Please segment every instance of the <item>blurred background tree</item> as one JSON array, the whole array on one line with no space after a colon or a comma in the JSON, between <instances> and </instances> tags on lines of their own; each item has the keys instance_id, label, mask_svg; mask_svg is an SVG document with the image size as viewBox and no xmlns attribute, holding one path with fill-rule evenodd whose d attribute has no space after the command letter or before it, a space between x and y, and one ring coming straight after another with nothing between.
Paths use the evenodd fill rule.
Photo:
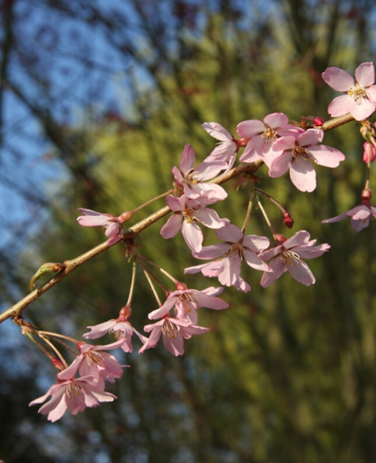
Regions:
<instances>
[{"instance_id":1,"label":"blurred background tree","mask_svg":"<svg viewBox=\"0 0 376 463\"><path fill-rule=\"evenodd\" d=\"M210 153L215 142L199 125L206 121L218 121L234 134L238 122L279 111L294 119L309 115L327 117L327 106L333 95L320 76L327 66L339 66L352 72L360 62L372 60L375 53L374 21L376 9L372 1L308 0L259 1L213 0L207 2L163 0L87 2L5 0L1 1L0 180L2 235L0 270L1 304L4 309L26 294L28 278L45 261L63 261L84 252L104 239L101 231L81 228L76 224L77 206L118 214L171 187L171 168L178 163L184 144L191 142L200 160ZM160 346L140 356L135 352L120 359L132 366L112 389L118 401L51 424L26 405L50 386L56 374L34 346L9 322L1 326L0 455L7 463L24 462L158 462L352 463L376 461L376 406L375 341L376 321L373 225L355 236L348 222L322 226L320 221L357 205L364 177L361 138L354 123L326 134L326 143L344 151L348 159L335 171L318 168L318 188L313 194L299 194L285 177L271 182L263 168L262 186L286 205L296 221L294 230L307 229L315 239L333 245L329 254L310 264L318 283L308 289L285 276L266 291L259 287L260 274L245 270L253 289L248 295L229 288L223 295L232 307L222 313L201 312L200 323L213 331L188 342L184 358L174 358ZM120 244L84 266L28 308L25 317L46 329L80 337L87 327L114 317L126 301L131 273ZM162 224L155 224L137 239L143 253L192 287L201 289L216 283L200 276L183 276L183 268L195 263L180 236L167 242L158 235ZM217 210L241 226L249 193L235 181L225 184L230 198ZM132 322L140 330L156 305L141 272L137 279ZM250 233L269 234L256 210L248 227ZM280 213L265 204L274 223L283 234Z\"/></svg>"}]
</instances>

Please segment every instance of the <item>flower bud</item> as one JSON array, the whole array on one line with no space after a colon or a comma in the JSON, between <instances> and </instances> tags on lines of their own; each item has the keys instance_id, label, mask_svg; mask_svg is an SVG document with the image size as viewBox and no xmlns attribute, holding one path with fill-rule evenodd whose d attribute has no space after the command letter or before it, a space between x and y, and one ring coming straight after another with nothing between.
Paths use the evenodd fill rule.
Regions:
<instances>
[{"instance_id":1,"label":"flower bud","mask_svg":"<svg viewBox=\"0 0 376 463\"><path fill-rule=\"evenodd\" d=\"M247 138L242 138L235 140L236 143L238 148L243 147L245 147L249 141L251 139Z\"/></svg>"},{"instance_id":2,"label":"flower bud","mask_svg":"<svg viewBox=\"0 0 376 463\"><path fill-rule=\"evenodd\" d=\"M286 238L281 234L274 234L273 237L275 241L275 245L277 246L283 244L286 240Z\"/></svg>"},{"instance_id":3,"label":"flower bud","mask_svg":"<svg viewBox=\"0 0 376 463\"><path fill-rule=\"evenodd\" d=\"M361 195L362 202L364 202L369 203L372 198L372 191L368 188L366 188L362 190Z\"/></svg>"},{"instance_id":4,"label":"flower bud","mask_svg":"<svg viewBox=\"0 0 376 463\"><path fill-rule=\"evenodd\" d=\"M288 212L284 212L283 215L283 223L287 228L291 229L293 227L294 223L294 221L290 214Z\"/></svg>"},{"instance_id":5,"label":"flower bud","mask_svg":"<svg viewBox=\"0 0 376 463\"><path fill-rule=\"evenodd\" d=\"M374 145L369 142L367 142L363 143L364 152L363 155L363 161L366 162L364 163L373 162L376 157L376 150Z\"/></svg>"},{"instance_id":6,"label":"flower bud","mask_svg":"<svg viewBox=\"0 0 376 463\"><path fill-rule=\"evenodd\" d=\"M127 212L123 212L118 218L121 224L132 219L134 214L134 212L132 211L125 211Z\"/></svg>"},{"instance_id":7,"label":"flower bud","mask_svg":"<svg viewBox=\"0 0 376 463\"><path fill-rule=\"evenodd\" d=\"M177 284L176 282L176 290L179 291L183 291L187 290L187 286L183 283L182 282L178 282Z\"/></svg>"},{"instance_id":8,"label":"flower bud","mask_svg":"<svg viewBox=\"0 0 376 463\"><path fill-rule=\"evenodd\" d=\"M317 126L322 126L324 123L324 119L320 117L314 117L313 120L314 125Z\"/></svg>"}]
</instances>

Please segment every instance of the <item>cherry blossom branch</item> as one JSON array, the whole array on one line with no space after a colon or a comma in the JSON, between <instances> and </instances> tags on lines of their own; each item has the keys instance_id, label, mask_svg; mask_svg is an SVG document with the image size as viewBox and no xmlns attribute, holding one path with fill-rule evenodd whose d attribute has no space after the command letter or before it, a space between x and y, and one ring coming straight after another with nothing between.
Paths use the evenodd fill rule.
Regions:
<instances>
[{"instance_id":1,"label":"cherry blossom branch","mask_svg":"<svg viewBox=\"0 0 376 463\"><path fill-rule=\"evenodd\" d=\"M61 264L62 268L55 276L40 287L32 291L21 300L11 307L0 314L0 323L10 318L20 317L25 308L79 267L96 256L100 254L117 243L110 244L104 242L81 255L75 258L68 260ZM169 207L165 206L128 229L124 234L122 238L123 242L134 239L141 232L170 213L171 211ZM222 184L238 176L255 172L263 165L263 161L262 160L249 164L242 164L232 169L226 173L215 178L209 183ZM328 131L355 120L349 113L347 115L335 118L325 122L320 128L324 131ZM160 195L152 201L167 195L168 192ZM148 202L143 205L150 204Z\"/></svg>"}]
</instances>

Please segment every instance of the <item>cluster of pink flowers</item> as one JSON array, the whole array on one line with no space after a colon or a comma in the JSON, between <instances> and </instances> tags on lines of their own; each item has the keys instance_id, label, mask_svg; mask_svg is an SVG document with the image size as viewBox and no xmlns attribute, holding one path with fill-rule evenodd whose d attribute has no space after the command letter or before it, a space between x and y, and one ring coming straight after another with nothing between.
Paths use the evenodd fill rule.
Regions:
<instances>
[{"instance_id":1,"label":"cluster of pink flowers","mask_svg":"<svg viewBox=\"0 0 376 463\"><path fill-rule=\"evenodd\" d=\"M116 379L121 377L123 368L114 356L102 351L115 349L119 347L119 342L103 346L94 346L82 342L77 344L80 353L70 366L60 372L57 376L57 383L52 386L43 396L31 402L30 406L45 402L50 395L51 399L39 409L39 413L48 414L48 420L54 422L61 418L68 409L73 416L87 408L91 408L99 406L100 402L111 402L117 397L112 394L105 391L105 381L113 382ZM82 377L76 378L75 376L78 371Z\"/></svg>"},{"instance_id":2,"label":"cluster of pink flowers","mask_svg":"<svg viewBox=\"0 0 376 463\"><path fill-rule=\"evenodd\" d=\"M238 140L216 121L202 124L207 133L219 142L206 159L195 167L196 155L190 144L184 146L179 166L172 167L174 191L165 200L172 214L160 231L164 239L174 238L180 230L194 257L207 262L184 269L186 274L201 273L205 276L218 279L221 285L247 292L251 290L251 285L241 277L241 266L243 262L253 269L263 272L260 283L264 289L286 273L304 286L315 284L315 277L303 259L313 259L321 256L331 248L327 243L318 245L304 229L287 238L273 231L274 245L267 237L245 233L249 214L241 230L226 218L220 218L211 206L226 199L227 193L214 179L217 175L230 171L234 165L239 149L244 148L239 162L248 163L262 162L267 166L269 177L280 177L289 171L290 178L295 187L302 192L313 192L316 187L315 165L336 168L346 156L336 149L322 144L324 136L323 121L320 117L303 117L300 124L290 122L285 114L276 112L268 115L261 121L253 119L240 122L237 127ZM159 307L148 314L148 318L154 322L143 327L148 336L141 335L130 323L130 302L120 310L118 318L90 327L83 339L96 339L108 334L114 335L116 341L109 345L95 346L82 342L75 344L79 351L71 366L64 366L59 360L57 382L43 396L33 401L30 405L43 403L51 397L38 411L47 415L50 421L57 421L68 410L74 415L88 407L96 407L102 402L112 402L116 396L105 391L105 382L113 382L122 376L123 367L114 356L104 351L119 348L128 353L133 351L132 336L136 335L141 343L140 354L156 346L161 338L167 351L176 357L184 354L185 342L194 336L208 332L210 328L199 326L198 313L201 308L220 310L228 308L228 304L219 297L224 287L209 287L203 290L190 289L170 276L177 286L174 291L165 290L167 298L162 305L157 296ZM334 67L328 68L322 75L324 80L331 88L345 94L334 99L328 108L330 115L337 117L349 114L362 123L365 140L363 158L368 167L376 157L375 131L370 122L364 120L376 111L376 89L373 63L363 63L355 70L355 79L344 70ZM79 209L82 215L77 219L80 225L87 227L98 226L104 228L108 246L124 239L123 223L131 218L143 205L134 210L115 216L86 209ZM361 196L361 204L344 213L322 222L333 223L350 216L353 229L358 232L367 226L371 219L376 219L376 207L370 204L372 196L368 180ZM220 243L203 246L204 237L201 226L214 229ZM284 224L291 228L294 222L289 213L273 198L264 192L282 211ZM135 250L131 257L138 259Z\"/></svg>"}]
</instances>

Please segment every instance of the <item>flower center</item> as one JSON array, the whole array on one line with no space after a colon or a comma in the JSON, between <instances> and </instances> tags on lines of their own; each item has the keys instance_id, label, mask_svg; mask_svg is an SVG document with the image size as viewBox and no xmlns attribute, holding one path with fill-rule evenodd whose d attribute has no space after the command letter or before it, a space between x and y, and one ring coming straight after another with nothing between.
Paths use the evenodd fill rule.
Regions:
<instances>
[{"instance_id":1,"label":"flower center","mask_svg":"<svg viewBox=\"0 0 376 463\"><path fill-rule=\"evenodd\" d=\"M83 395L83 390L82 386L75 382L71 382L67 387L66 392L67 396L69 399L76 398L82 395Z\"/></svg>"},{"instance_id":2,"label":"flower center","mask_svg":"<svg viewBox=\"0 0 376 463\"><path fill-rule=\"evenodd\" d=\"M194 209L184 209L186 210L182 211L182 215L187 223L192 223L190 222L194 221L198 222L198 220L195 216L194 218Z\"/></svg>"},{"instance_id":3,"label":"flower center","mask_svg":"<svg viewBox=\"0 0 376 463\"><path fill-rule=\"evenodd\" d=\"M177 333L179 330L179 328L173 323L168 319L166 319L163 324L161 330L164 337L168 336L168 337L172 339L176 338Z\"/></svg>"},{"instance_id":4,"label":"flower center","mask_svg":"<svg viewBox=\"0 0 376 463\"><path fill-rule=\"evenodd\" d=\"M286 267L292 264L296 261L300 261L301 260L299 255L293 251L284 249L281 254L281 260L284 266Z\"/></svg>"},{"instance_id":5,"label":"flower center","mask_svg":"<svg viewBox=\"0 0 376 463\"><path fill-rule=\"evenodd\" d=\"M226 257L232 254L233 253L238 253L239 256L242 260L243 256L243 247L241 243L239 242L234 244L233 244L230 249L225 253Z\"/></svg>"},{"instance_id":6,"label":"flower center","mask_svg":"<svg viewBox=\"0 0 376 463\"><path fill-rule=\"evenodd\" d=\"M350 96L357 102L360 100L364 99L368 99L368 95L365 89L364 89L357 84L356 85L355 87L351 87L349 91L347 92L349 96Z\"/></svg>"},{"instance_id":7,"label":"flower center","mask_svg":"<svg viewBox=\"0 0 376 463\"><path fill-rule=\"evenodd\" d=\"M292 153L292 155L294 159L298 159L300 157L304 157L302 158L307 159L309 158L308 151L307 149L299 145L297 145L293 148Z\"/></svg>"},{"instance_id":8,"label":"flower center","mask_svg":"<svg viewBox=\"0 0 376 463\"><path fill-rule=\"evenodd\" d=\"M200 174L192 169L190 171L189 170L185 176L184 174L184 182L188 184L196 184L200 181L195 177Z\"/></svg>"},{"instance_id":9,"label":"flower center","mask_svg":"<svg viewBox=\"0 0 376 463\"><path fill-rule=\"evenodd\" d=\"M264 140L265 143L272 143L276 140L277 136L277 131L271 128L267 128L263 133L261 136Z\"/></svg>"},{"instance_id":10,"label":"flower center","mask_svg":"<svg viewBox=\"0 0 376 463\"><path fill-rule=\"evenodd\" d=\"M89 366L91 366L95 364L100 364L102 361L102 356L97 352L88 352L86 355L86 360Z\"/></svg>"}]
</instances>

